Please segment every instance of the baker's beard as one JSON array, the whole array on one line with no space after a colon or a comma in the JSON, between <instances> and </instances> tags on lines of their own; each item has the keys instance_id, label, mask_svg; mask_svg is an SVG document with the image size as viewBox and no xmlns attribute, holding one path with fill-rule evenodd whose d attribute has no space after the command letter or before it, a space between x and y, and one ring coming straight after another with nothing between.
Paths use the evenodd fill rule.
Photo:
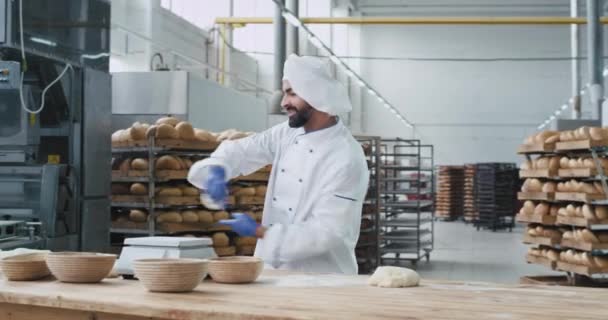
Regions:
<instances>
[{"instance_id":1,"label":"baker's beard","mask_svg":"<svg viewBox=\"0 0 608 320\"><path fill-rule=\"evenodd\" d=\"M290 127L295 128L299 128L303 126L309 121L312 116L313 112L313 108L309 106L307 106L301 109L297 109L294 107L289 106L285 108L287 109L291 109L295 110L295 114L289 117L289 119L288 123Z\"/></svg>"}]
</instances>

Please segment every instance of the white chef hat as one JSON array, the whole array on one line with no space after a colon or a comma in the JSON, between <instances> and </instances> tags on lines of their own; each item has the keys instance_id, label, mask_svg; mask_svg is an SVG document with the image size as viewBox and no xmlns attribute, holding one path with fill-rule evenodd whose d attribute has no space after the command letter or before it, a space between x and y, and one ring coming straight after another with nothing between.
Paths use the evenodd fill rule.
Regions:
<instances>
[{"instance_id":1,"label":"white chef hat","mask_svg":"<svg viewBox=\"0 0 608 320\"><path fill-rule=\"evenodd\" d=\"M333 115L350 112L352 108L346 89L341 83L331 77L328 64L319 58L307 56L299 56L292 53L285 62L283 79L289 81L294 92L314 108L320 111Z\"/></svg>"}]
</instances>

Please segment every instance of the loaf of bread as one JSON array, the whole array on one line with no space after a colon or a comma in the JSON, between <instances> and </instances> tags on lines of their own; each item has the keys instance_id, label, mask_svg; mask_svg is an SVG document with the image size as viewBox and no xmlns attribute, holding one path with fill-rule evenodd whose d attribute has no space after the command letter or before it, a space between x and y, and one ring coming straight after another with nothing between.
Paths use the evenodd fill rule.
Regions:
<instances>
[{"instance_id":1,"label":"loaf of bread","mask_svg":"<svg viewBox=\"0 0 608 320\"><path fill-rule=\"evenodd\" d=\"M193 163L193 161L191 159L187 158L182 158L183 161L185 165L185 168L183 169L188 169L192 167Z\"/></svg>"},{"instance_id":2,"label":"loaf of bread","mask_svg":"<svg viewBox=\"0 0 608 320\"><path fill-rule=\"evenodd\" d=\"M523 205L522 208L524 213L528 215L532 215L534 212L536 206L535 205L533 201L527 200L526 200Z\"/></svg>"},{"instance_id":3,"label":"loaf of bread","mask_svg":"<svg viewBox=\"0 0 608 320\"><path fill-rule=\"evenodd\" d=\"M551 181L547 182L545 182L542 187L542 192L550 193L552 192L556 192L557 190L557 185L555 182Z\"/></svg>"},{"instance_id":4,"label":"loaf of bread","mask_svg":"<svg viewBox=\"0 0 608 320\"><path fill-rule=\"evenodd\" d=\"M548 169L549 165L549 158L547 157L539 157L541 158L537 158L534 162L534 169Z\"/></svg>"},{"instance_id":5,"label":"loaf of bread","mask_svg":"<svg viewBox=\"0 0 608 320\"><path fill-rule=\"evenodd\" d=\"M264 197L266 195L267 191L267 187L265 185L255 186L255 195L257 196Z\"/></svg>"},{"instance_id":6,"label":"loaf of bread","mask_svg":"<svg viewBox=\"0 0 608 320\"><path fill-rule=\"evenodd\" d=\"M168 155L163 155L156 160L155 168L158 170L180 170L181 168L180 162L178 161L176 157Z\"/></svg>"},{"instance_id":7,"label":"loaf of bread","mask_svg":"<svg viewBox=\"0 0 608 320\"><path fill-rule=\"evenodd\" d=\"M165 124L175 127L180 121L179 119L169 116L168 117L164 117L160 118L156 121L156 124L159 125Z\"/></svg>"},{"instance_id":8,"label":"loaf of bread","mask_svg":"<svg viewBox=\"0 0 608 320\"><path fill-rule=\"evenodd\" d=\"M255 237L239 237L237 238L236 239L236 245L237 247L250 246L255 246L257 242L257 238Z\"/></svg>"},{"instance_id":9,"label":"loaf of bread","mask_svg":"<svg viewBox=\"0 0 608 320\"><path fill-rule=\"evenodd\" d=\"M156 221L159 223L167 222L174 223L182 223L183 221L182 215L179 212L175 211L165 211L167 212L163 212L158 215Z\"/></svg>"},{"instance_id":10,"label":"loaf of bread","mask_svg":"<svg viewBox=\"0 0 608 320\"><path fill-rule=\"evenodd\" d=\"M137 209L131 209L129 213L129 219L134 222L146 222L147 220L148 215L145 211Z\"/></svg>"},{"instance_id":11,"label":"loaf of bread","mask_svg":"<svg viewBox=\"0 0 608 320\"><path fill-rule=\"evenodd\" d=\"M586 204L582 206L582 214L585 219L596 219L596 217L594 211L592 207Z\"/></svg>"},{"instance_id":12,"label":"loaf of bread","mask_svg":"<svg viewBox=\"0 0 608 320\"><path fill-rule=\"evenodd\" d=\"M217 232L213 234L212 238L214 247L225 247L229 246L229 238L225 233L221 232Z\"/></svg>"},{"instance_id":13,"label":"loaf of bread","mask_svg":"<svg viewBox=\"0 0 608 320\"><path fill-rule=\"evenodd\" d=\"M132 160L130 164L130 168L133 170L148 170L149 166L148 160L146 159L140 158L136 158Z\"/></svg>"},{"instance_id":14,"label":"loaf of bread","mask_svg":"<svg viewBox=\"0 0 608 320\"><path fill-rule=\"evenodd\" d=\"M521 163L520 168L522 170L528 170L533 169L533 162L526 159L527 160L523 160L525 161Z\"/></svg>"},{"instance_id":15,"label":"loaf of bread","mask_svg":"<svg viewBox=\"0 0 608 320\"><path fill-rule=\"evenodd\" d=\"M130 188L130 193L134 195L148 195L148 190L147 186L141 183L133 183Z\"/></svg>"},{"instance_id":16,"label":"loaf of bread","mask_svg":"<svg viewBox=\"0 0 608 320\"><path fill-rule=\"evenodd\" d=\"M188 186L181 186L179 187L182 192L183 196L199 196L200 193L198 189L194 187Z\"/></svg>"},{"instance_id":17,"label":"loaf of bread","mask_svg":"<svg viewBox=\"0 0 608 320\"><path fill-rule=\"evenodd\" d=\"M149 126L147 125L142 124L138 122L135 122L131 127L127 129L129 133L131 141L132 140L145 140L146 138L146 132Z\"/></svg>"},{"instance_id":18,"label":"loaf of bread","mask_svg":"<svg viewBox=\"0 0 608 320\"><path fill-rule=\"evenodd\" d=\"M179 137L178 131L172 126L167 124L159 124L156 129L156 133L155 137L161 139L178 139Z\"/></svg>"},{"instance_id":19,"label":"loaf of bread","mask_svg":"<svg viewBox=\"0 0 608 320\"><path fill-rule=\"evenodd\" d=\"M213 213L213 218L215 222L222 220L225 220L230 218L230 216L228 212L224 211L217 211Z\"/></svg>"},{"instance_id":20,"label":"loaf of bread","mask_svg":"<svg viewBox=\"0 0 608 320\"><path fill-rule=\"evenodd\" d=\"M199 221L198 211L189 210L185 210L181 212L183 222L188 223L198 223Z\"/></svg>"},{"instance_id":21,"label":"loaf of bread","mask_svg":"<svg viewBox=\"0 0 608 320\"><path fill-rule=\"evenodd\" d=\"M540 203L535 207L534 214L537 215L543 216L545 215L549 215L549 211L550 207L549 204L545 203Z\"/></svg>"},{"instance_id":22,"label":"loaf of bread","mask_svg":"<svg viewBox=\"0 0 608 320\"><path fill-rule=\"evenodd\" d=\"M186 168L186 167L185 163L181 157L175 156L176 157L172 157L177 161L179 169L177 170L185 170Z\"/></svg>"},{"instance_id":23,"label":"loaf of bread","mask_svg":"<svg viewBox=\"0 0 608 320\"><path fill-rule=\"evenodd\" d=\"M200 129L194 129L194 131L195 139L201 141L205 142L209 142L216 141L216 137L208 131Z\"/></svg>"},{"instance_id":24,"label":"loaf of bread","mask_svg":"<svg viewBox=\"0 0 608 320\"><path fill-rule=\"evenodd\" d=\"M593 232L587 229L583 229L580 233L580 237L582 241L592 243L600 243L599 239L597 238Z\"/></svg>"},{"instance_id":25,"label":"loaf of bread","mask_svg":"<svg viewBox=\"0 0 608 320\"><path fill-rule=\"evenodd\" d=\"M158 189L157 195L163 197L179 197L183 195L181 189L180 189L176 187L162 187Z\"/></svg>"},{"instance_id":26,"label":"loaf of bread","mask_svg":"<svg viewBox=\"0 0 608 320\"><path fill-rule=\"evenodd\" d=\"M199 222L205 224L211 224L215 221L214 220L212 212L204 210L199 210L198 213Z\"/></svg>"},{"instance_id":27,"label":"loaf of bread","mask_svg":"<svg viewBox=\"0 0 608 320\"><path fill-rule=\"evenodd\" d=\"M542 185L541 181L535 178L530 178L525 180L522 186L522 192L541 192L542 190Z\"/></svg>"},{"instance_id":28,"label":"loaf of bread","mask_svg":"<svg viewBox=\"0 0 608 320\"><path fill-rule=\"evenodd\" d=\"M183 121L174 126L176 130L177 130L179 138L183 140L194 140L195 138L195 133L193 128L191 124L185 121Z\"/></svg>"},{"instance_id":29,"label":"loaf of bread","mask_svg":"<svg viewBox=\"0 0 608 320\"><path fill-rule=\"evenodd\" d=\"M121 139L123 130L121 129L116 131L111 135L111 142L114 143L121 142Z\"/></svg>"},{"instance_id":30,"label":"loaf of bread","mask_svg":"<svg viewBox=\"0 0 608 320\"><path fill-rule=\"evenodd\" d=\"M602 206L595 206L595 214L598 220L604 220L608 219L608 207Z\"/></svg>"},{"instance_id":31,"label":"loaf of bread","mask_svg":"<svg viewBox=\"0 0 608 320\"><path fill-rule=\"evenodd\" d=\"M234 194L234 195L238 197L241 196L255 196L256 194L256 188L252 187L243 187L245 188L240 188L235 191Z\"/></svg>"}]
</instances>

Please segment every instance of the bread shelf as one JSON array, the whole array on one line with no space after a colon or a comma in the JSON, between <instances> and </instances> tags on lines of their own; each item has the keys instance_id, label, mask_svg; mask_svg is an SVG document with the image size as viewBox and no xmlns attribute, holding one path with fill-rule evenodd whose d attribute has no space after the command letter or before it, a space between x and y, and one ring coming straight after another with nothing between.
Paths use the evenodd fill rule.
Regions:
<instances>
[{"instance_id":1,"label":"bread shelf","mask_svg":"<svg viewBox=\"0 0 608 320\"><path fill-rule=\"evenodd\" d=\"M247 205L263 205L265 201L265 197L263 196L238 196L240 197L236 197L236 205L244 206Z\"/></svg>"},{"instance_id":2,"label":"bread shelf","mask_svg":"<svg viewBox=\"0 0 608 320\"><path fill-rule=\"evenodd\" d=\"M558 261L556 266L557 270L575 273L581 275L591 276L597 274L608 274L608 268L592 267L587 266L583 265L579 265L568 263L562 261Z\"/></svg>"},{"instance_id":3,"label":"bread shelf","mask_svg":"<svg viewBox=\"0 0 608 320\"><path fill-rule=\"evenodd\" d=\"M555 198L555 193L551 192L518 192L518 200L530 200L549 201L553 201Z\"/></svg>"},{"instance_id":4,"label":"bread shelf","mask_svg":"<svg viewBox=\"0 0 608 320\"><path fill-rule=\"evenodd\" d=\"M608 243L592 243L572 240L570 239L563 239L561 242L561 246L563 247L581 250L585 251L604 250L608 250Z\"/></svg>"},{"instance_id":5,"label":"bread shelf","mask_svg":"<svg viewBox=\"0 0 608 320\"><path fill-rule=\"evenodd\" d=\"M546 215L539 215L535 214L531 215L525 215L520 213L516 215L516 221L523 223L536 223L546 225L555 225L558 217Z\"/></svg>"},{"instance_id":6,"label":"bread shelf","mask_svg":"<svg viewBox=\"0 0 608 320\"><path fill-rule=\"evenodd\" d=\"M522 178L553 178L558 177L558 172L557 170L547 169L533 169L523 170L523 169L519 171L519 177Z\"/></svg>"},{"instance_id":7,"label":"bread shelf","mask_svg":"<svg viewBox=\"0 0 608 320\"><path fill-rule=\"evenodd\" d=\"M608 140L593 140L589 139L587 140L571 141L561 142L557 142L555 148L556 151L562 151L583 150L587 150L596 147L601 147L608 146Z\"/></svg>"},{"instance_id":8,"label":"bread shelf","mask_svg":"<svg viewBox=\"0 0 608 320\"><path fill-rule=\"evenodd\" d=\"M236 177L233 181L244 181L263 182L268 182L268 181L270 177L270 172L264 172L255 172L249 175Z\"/></svg>"},{"instance_id":9,"label":"bread shelf","mask_svg":"<svg viewBox=\"0 0 608 320\"><path fill-rule=\"evenodd\" d=\"M212 142L193 140L167 139L156 139L153 145L157 148L171 149L188 150L211 151L215 150L219 146L219 142ZM118 151L123 151L128 152L130 148L132 150L143 149L143 151L148 151L148 140L135 140L137 141L116 142L112 142L112 147Z\"/></svg>"},{"instance_id":10,"label":"bread shelf","mask_svg":"<svg viewBox=\"0 0 608 320\"><path fill-rule=\"evenodd\" d=\"M592 194L576 192L555 192L555 200L564 201L591 203L596 200L606 199L606 195L600 194Z\"/></svg>"},{"instance_id":11,"label":"bread shelf","mask_svg":"<svg viewBox=\"0 0 608 320\"><path fill-rule=\"evenodd\" d=\"M562 216L558 216L556 223L560 225L568 225L573 226L586 227L592 229L599 226L608 226L608 220L587 219L582 217L574 217Z\"/></svg>"},{"instance_id":12,"label":"bread shelf","mask_svg":"<svg viewBox=\"0 0 608 320\"><path fill-rule=\"evenodd\" d=\"M527 234L526 235L525 233L523 242L526 244L533 244L549 246L554 247L559 246L559 245L561 241L561 237L537 237L539 236L534 237Z\"/></svg>"},{"instance_id":13,"label":"bread shelf","mask_svg":"<svg viewBox=\"0 0 608 320\"><path fill-rule=\"evenodd\" d=\"M231 228L227 226L222 226L208 225L197 223L156 223L156 230L152 233L155 235L162 235L187 232L226 232L231 231ZM121 222L112 222L112 227L110 230L111 233L122 234L131 234L135 235L146 234L144 235L150 234L147 223Z\"/></svg>"},{"instance_id":14,"label":"bread shelf","mask_svg":"<svg viewBox=\"0 0 608 320\"><path fill-rule=\"evenodd\" d=\"M112 182L119 182L140 181L144 182L149 180L149 172L145 170L131 170L127 171L113 170L112 173ZM155 177L156 181L184 180L186 179L188 174L188 170L155 170Z\"/></svg>"},{"instance_id":15,"label":"bread shelf","mask_svg":"<svg viewBox=\"0 0 608 320\"><path fill-rule=\"evenodd\" d=\"M520 154L530 154L549 153L554 152L555 148L555 143L539 143L537 144L528 144L520 145L518 148L517 153Z\"/></svg>"},{"instance_id":16,"label":"bread shelf","mask_svg":"<svg viewBox=\"0 0 608 320\"><path fill-rule=\"evenodd\" d=\"M526 261L529 263L542 265L551 269L552 270L556 270L557 264L557 262L549 259L545 257L532 255L527 253L526 257Z\"/></svg>"}]
</instances>

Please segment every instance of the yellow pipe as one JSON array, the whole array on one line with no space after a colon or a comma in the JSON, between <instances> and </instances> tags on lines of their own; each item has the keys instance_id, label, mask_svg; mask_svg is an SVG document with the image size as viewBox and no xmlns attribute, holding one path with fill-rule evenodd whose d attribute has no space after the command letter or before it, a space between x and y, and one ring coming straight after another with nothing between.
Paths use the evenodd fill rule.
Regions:
<instances>
[{"instance_id":1,"label":"yellow pipe","mask_svg":"<svg viewBox=\"0 0 608 320\"><path fill-rule=\"evenodd\" d=\"M376 24L409 25L472 25L478 24L481 25L557 25L586 24L586 18L579 17L575 18L571 17L537 17L532 16L528 17L306 17L300 18L304 24ZM269 17L219 17L215 19L215 24L271 24L274 20ZM601 22L605 24L608 23L608 17L602 17Z\"/></svg>"}]
</instances>

